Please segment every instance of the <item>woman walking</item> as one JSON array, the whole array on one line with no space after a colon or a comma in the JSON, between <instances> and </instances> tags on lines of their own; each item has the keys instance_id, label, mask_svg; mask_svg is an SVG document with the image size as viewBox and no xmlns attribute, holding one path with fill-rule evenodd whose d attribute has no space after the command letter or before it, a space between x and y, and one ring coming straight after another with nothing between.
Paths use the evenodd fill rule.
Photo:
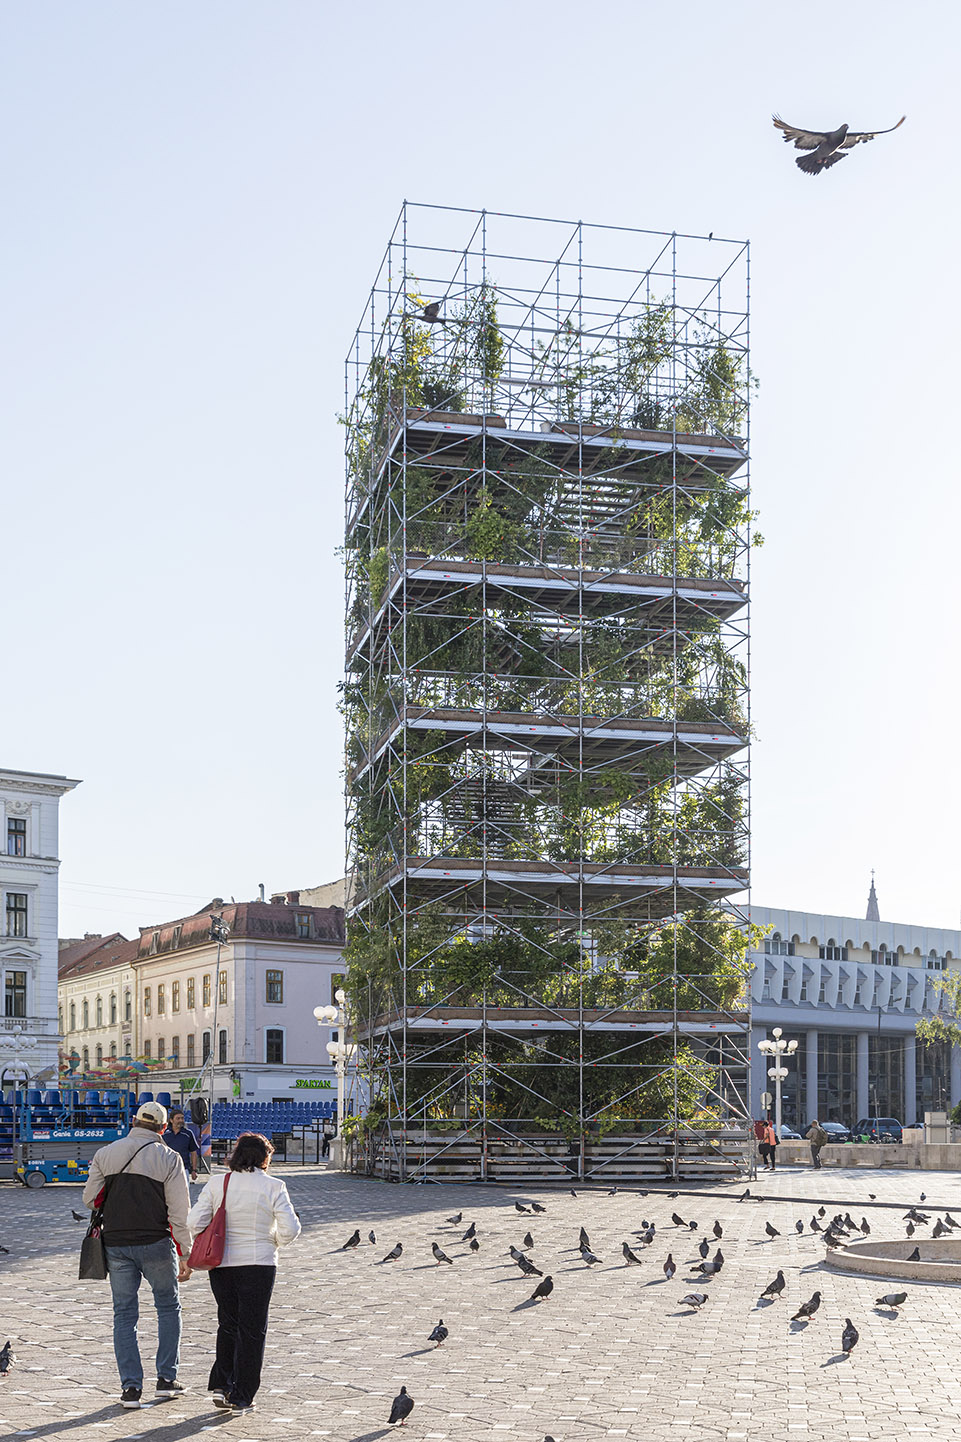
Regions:
<instances>
[{"instance_id":1,"label":"woman walking","mask_svg":"<svg viewBox=\"0 0 961 1442\"><path fill-rule=\"evenodd\" d=\"M267 1175L274 1147L264 1136L248 1132L239 1136L224 1175L211 1178L188 1215L188 1224L195 1235L208 1225L226 1193L226 1243L222 1263L208 1273L218 1310L216 1356L207 1385L216 1406L236 1412L248 1412L260 1385L270 1299L276 1275L277 1250L297 1237L302 1229L283 1182Z\"/></svg>"}]
</instances>

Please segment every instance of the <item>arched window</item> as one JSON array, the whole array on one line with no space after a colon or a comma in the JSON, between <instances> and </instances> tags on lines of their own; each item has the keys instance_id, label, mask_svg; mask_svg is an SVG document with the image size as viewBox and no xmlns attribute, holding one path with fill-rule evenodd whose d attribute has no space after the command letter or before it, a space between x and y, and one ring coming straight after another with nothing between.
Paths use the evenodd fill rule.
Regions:
<instances>
[{"instance_id":1,"label":"arched window","mask_svg":"<svg viewBox=\"0 0 961 1442\"><path fill-rule=\"evenodd\" d=\"M211 1051L211 1031L204 1031L202 1034L202 1061L205 1062L209 1058Z\"/></svg>"},{"instance_id":2,"label":"arched window","mask_svg":"<svg viewBox=\"0 0 961 1442\"><path fill-rule=\"evenodd\" d=\"M109 1010L110 1024L113 1025L117 1023L117 1000L116 993L111 993L109 1000Z\"/></svg>"},{"instance_id":3,"label":"arched window","mask_svg":"<svg viewBox=\"0 0 961 1442\"><path fill-rule=\"evenodd\" d=\"M827 943L823 946L819 948L819 955L821 960L847 960L848 956L847 947L839 945L833 937L828 939Z\"/></svg>"},{"instance_id":4,"label":"arched window","mask_svg":"<svg viewBox=\"0 0 961 1442\"><path fill-rule=\"evenodd\" d=\"M132 1006L131 993L128 987L124 993L124 1020L129 1022L132 1018Z\"/></svg>"},{"instance_id":5,"label":"arched window","mask_svg":"<svg viewBox=\"0 0 961 1442\"><path fill-rule=\"evenodd\" d=\"M110 1055L111 1059L117 1059L117 1045L115 1041L110 1044Z\"/></svg>"},{"instance_id":6,"label":"arched window","mask_svg":"<svg viewBox=\"0 0 961 1442\"><path fill-rule=\"evenodd\" d=\"M76 1003L72 1001L69 1007L69 1028L71 1032L76 1030Z\"/></svg>"},{"instance_id":7,"label":"arched window","mask_svg":"<svg viewBox=\"0 0 961 1442\"><path fill-rule=\"evenodd\" d=\"M85 1046L82 1051L82 1069L85 1074L89 1070L89 1049Z\"/></svg>"},{"instance_id":8,"label":"arched window","mask_svg":"<svg viewBox=\"0 0 961 1442\"><path fill-rule=\"evenodd\" d=\"M774 931L770 938L766 938L764 942L764 953L770 955L783 955L787 956L794 955L794 943L783 940L780 932Z\"/></svg>"},{"instance_id":9,"label":"arched window","mask_svg":"<svg viewBox=\"0 0 961 1442\"><path fill-rule=\"evenodd\" d=\"M95 1060L97 1069L101 1069L103 1064L103 1045L98 1044L95 1051Z\"/></svg>"},{"instance_id":10,"label":"arched window","mask_svg":"<svg viewBox=\"0 0 961 1442\"><path fill-rule=\"evenodd\" d=\"M96 1025L98 1028L103 1026L103 1003L102 996L98 995L95 1001L95 1009Z\"/></svg>"},{"instance_id":11,"label":"arched window","mask_svg":"<svg viewBox=\"0 0 961 1442\"><path fill-rule=\"evenodd\" d=\"M222 1065L227 1063L227 1033L226 1029L219 1030L218 1045L218 1063Z\"/></svg>"},{"instance_id":12,"label":"arched window","mask_svg":"<svg viewBox=\"0 0 961 1442\"><path fill-rule=\"evenodd\" d=\"M63 1013L62 1006L58 1006L58 1032L62 1034L64 1029L63 1026Z\"/></svg>"},{"instance_id":13,"label":"arched window","mask_svg":"<svg viewBox=\"0 0 961 1442\"><path fill-rule=\"evenodd\" d=\"M89 1027L89 1004L87 999L85 998L82 1004L82 1025L85 1029Z\"/></svg>"}]
</instances>

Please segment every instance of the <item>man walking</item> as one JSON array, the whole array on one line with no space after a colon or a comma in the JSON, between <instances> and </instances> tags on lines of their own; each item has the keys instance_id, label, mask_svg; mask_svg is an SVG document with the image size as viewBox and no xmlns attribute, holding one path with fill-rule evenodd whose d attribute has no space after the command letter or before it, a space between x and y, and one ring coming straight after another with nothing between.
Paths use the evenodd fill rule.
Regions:
<instances>
[{"instance_id":1,"label":"man walking","mask_svg":"<svg viewBox=\"0 0 961 1442\"><path fill-rule=\"evenodd\" d=\"M140 1408L143 1386L143 1370L137 1339L140 1281L145 1278L151 1288L158 1317L158 1334L156 1398L174 1398L187 1390L177 1380L181 1331L181 1313L178 1283L192 1276L186 1261L191 1246L187 1221L190 1199L185 1170L179 1156L163 1143L168 1113L158 1102L141 1105L128 1135L99 1149L92 1159L82 1202L91 1208L103 1192L103 1236L114 1311L114 1348L121 1380L123 1408Z\"/></svg>"},{"instance_id":2,"label":"man walking","mask_svg":"<svg viewBox=\"0 0 961 1442\"><path fill-rule=\"evenodd\" d=\"M164 1135L165 1144L180 1155L185 1172L189 1172L191 1181L197 1181L198 1164L199 1160L196 1141L191 1131L186 1125L183 1110L175 1109L169 1113L169 1126Z\"/></svg>"},{"instance_id":3,"label":"man walking","mask_svg":"<svg viewBox=\"0 0 961 1442\"><path fill-rule=\"evenodd\" d=\"M810 1144L813 1165L815 1169L821 1169L820 1154L821 1150L828 1140L828 1135L820 1125L819 1120L815 1119L805 1135Z\"/></svg>"}]
</instances>

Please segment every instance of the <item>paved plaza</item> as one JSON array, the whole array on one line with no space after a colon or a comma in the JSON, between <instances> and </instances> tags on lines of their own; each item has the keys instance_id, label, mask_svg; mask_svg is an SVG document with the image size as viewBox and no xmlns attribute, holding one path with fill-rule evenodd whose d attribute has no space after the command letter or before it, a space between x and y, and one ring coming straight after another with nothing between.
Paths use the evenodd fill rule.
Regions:
<instances>
[{"instance_id":1,"label":"paved plaza","mask_svg":"<svg viewBox=\"0 0 961 1442\"><path fill-rule=\"evenodd\" d=\"M34 1193L9 1185L0 1192L0 1333L12 1338L18 1361L0 1384L0 1437L174 1441L223 1427L230 1439L329 1438L337 1442L371 1442L385 1435L390 1402L403 1383L416 1401L406 1433L435 1442L498 1438L513 1442L609 1437L714 1440L961 1437L960 1287L877 1281L827 1270L823 1246L807 1225L817 1204L868 1218L875 1238L903 1237L902 1212L926 1192L926 1207L961 1207L957 1175L914 1171L785 1170L750 1184L770 1201L738 1203L744 1183L696 1191L583 1191L539 1189L524 1193L474 1186L398 1186L288 1165L281 1168L305 1232L282 1256L272 1310L265 1376L255 1414L226 1418L208 1405L205 1388L215 1329L208 1279L197 1273L183 1288L185 1398L122 1412L112 1347L109 1286L75 1280L82 1226L70 1217L80 1189L54 1185ZM532 1231L531 1257L556 1283L549 1301L529 1303L537 1278L525 1278L505 1253ZM688 1267L718 1218L726 1264L719 1276L703 1284ZM140 1330L149 1398L156 1330L149 1298ZM873 1309L874 1299L894 1285L910 1293L899 1317ZM823 1304L811 1324L790 1323L791 1313L818 1288ZM854 1319L861 1341L850 1361L839 1354L845 1316ZM759 1302L759 1293L781 1267L788 1283L781 1301ZM602 1264L587 1268L576 1249L581 1224ZM710 1293L702 1312L690 1314L677 1303L690 1289ZM635 1234L643 1219L656 1223L656 1241L644 1250ZM541 1201L547 1212L523 1217L513 1208L515 1199ZM451 1335L438 1350L426 1338L441 1316ZM475 1222L481 1249L475 1255L458 1239ZM676 1278L665 1283L661 1266L669 1250L680 1265ZM670 1225L673 1210L699 1224L695 1234ZM624 1264L624 1240L644 1255L641 1267ZM365 1241L351 1253L339 1250L356 1226ZM433 1263L432 1240L453 1257L453 1266ZM379 1264L398 1240L405 1248L399 1262ZM455 1228L444 1219L460 1210L464 1220ZM782 1235L767 1239L765 1220Z\"/></svg>"}]
</instances>

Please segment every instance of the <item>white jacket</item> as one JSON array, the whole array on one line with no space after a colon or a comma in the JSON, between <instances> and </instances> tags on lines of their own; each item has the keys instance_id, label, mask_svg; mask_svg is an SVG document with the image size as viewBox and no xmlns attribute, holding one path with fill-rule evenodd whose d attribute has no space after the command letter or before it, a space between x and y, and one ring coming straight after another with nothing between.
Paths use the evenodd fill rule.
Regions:
<instances>
[{"instance_id":1,"label":"white jacket","mask_svg":"<svg viewBox=\"0 0 961 1442\"><path fill-rule=\"evenodd\" d=\"M226 1243L222 1266L228 1267L250 1265L273 1266L277 1265L277 1247L286 1245L299 1235L301 1226L292 1206L284 1183L258 1168L252 1172L228 1172L211 1178L188 1214L187 1222L194 1236L207 1226L222 1199L227 1176L231 1178L226 1196Z\"/></svg>"}]
</instances>

